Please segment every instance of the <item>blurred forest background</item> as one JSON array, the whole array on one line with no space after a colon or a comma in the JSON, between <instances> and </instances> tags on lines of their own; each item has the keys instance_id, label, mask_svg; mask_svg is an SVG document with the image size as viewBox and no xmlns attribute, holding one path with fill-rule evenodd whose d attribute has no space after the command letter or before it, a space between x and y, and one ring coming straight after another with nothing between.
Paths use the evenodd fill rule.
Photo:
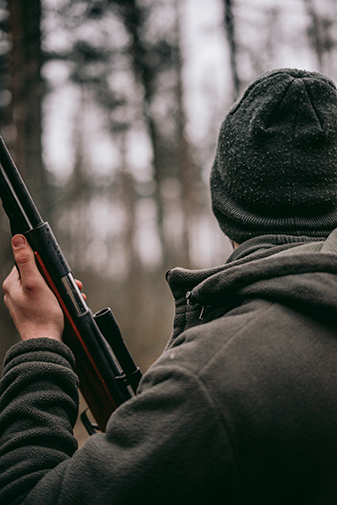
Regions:
<instances>
[{"instance_id":1,"label":"blurred forest background","mask_svg":"<svg viewBox=\"0 0 337 505\"><path fill-rule=\"evenodd\" d=\"M170 336L174 305L165 281L165 271L171 267L204 268L223 263L230 253L230 245L219 229L210 209L208 178L213 159L219 127L227 109L252 79L261 72L280 67L295 67L321 71L333 79L337 79L337 1L331 0L136 0L0 0L0 130L45 220L49 221L76 277L82 279L89 306L95 311L107 306L112 307L133 356L143 371L158 357ZM12 267L8 218L0 212L0 270L2 281ZM1 335L0 346L1 358L17 336L2 300L0 306Z\"/></svg>"}]
</instances>

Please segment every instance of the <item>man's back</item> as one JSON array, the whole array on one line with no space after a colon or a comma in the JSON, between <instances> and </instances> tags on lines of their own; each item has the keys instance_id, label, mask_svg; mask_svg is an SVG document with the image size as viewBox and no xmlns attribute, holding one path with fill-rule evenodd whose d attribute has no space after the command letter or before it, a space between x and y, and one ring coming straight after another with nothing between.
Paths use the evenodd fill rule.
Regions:
<instances>
[{"instance_id":1,"label":"man's back","mask_svg":"<svg viewBox=\"0 0 337 505\"><path fill-rule=\"evenodd\" d=\"M336 366L337 358L337 296L337 251L333 251L336 242L335 231L327 241L299 242L291 237L261 237L248 242L237 250L243 257L229 263L220 271L209 272L192 290L188 272L176 270L169 274L169 280L176 294L180 315L177 320L176 337L173 341L174 359L198 375L210 397L210 402L218 409L231 450L242 503L333 503L337 496L337 481L334 476L337 469L337 404L336 400L337 382ZM191 290L184 320L191 328L186 330L181 320L183 284ZM253 255L243 253L252 243L256 246ZM265 247L268 239L284 245ZM203 325L197 318L203 310ZM224 489L231 485L223 478ZM261 252L255 251L260 241Z\"/></svg>"}]
</instances>

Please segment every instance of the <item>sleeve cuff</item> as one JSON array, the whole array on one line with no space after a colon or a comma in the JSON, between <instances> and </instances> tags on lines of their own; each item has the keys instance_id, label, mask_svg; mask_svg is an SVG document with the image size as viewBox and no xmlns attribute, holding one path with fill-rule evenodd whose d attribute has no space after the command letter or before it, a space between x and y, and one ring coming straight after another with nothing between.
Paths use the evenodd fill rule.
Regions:
<instances>
[{"instance_id":1,"label":"sleeve cuff","mask_svg":"<svg viewBox=\"0 0 337 505\"><path fill-rule=\"evenodd\" d=\"M8 368L10 368L22 360L29 360L29 354L34 352L34 359L40 361L52 361L63 365L73 369L75 368L75 359L73 353L67 345L54 339L48 338L33 338L28 340L17 343L10 348L6 354L4 362L4 375Z\"/></svg>"}]
</instances>

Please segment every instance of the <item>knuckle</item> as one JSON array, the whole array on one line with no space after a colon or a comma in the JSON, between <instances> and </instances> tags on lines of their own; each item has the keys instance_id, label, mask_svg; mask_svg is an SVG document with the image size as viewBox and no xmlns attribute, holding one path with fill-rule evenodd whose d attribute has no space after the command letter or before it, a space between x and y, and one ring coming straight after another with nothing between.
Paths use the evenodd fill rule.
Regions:
<instances>
[{"instance_id":1,"label":"knuckle","mask_svg":"<svg viewBox=\"0 0 337 505\"><path fill-rule=\"evenodd\" d=\"M5 279L2 284L3 291L6 293L8 292L8 283L7 279Z\"/></svg>"},{"instance_id":2,"label":"knuckle","mask_svg":"<svg viewBox=\"0 0 337 505\"><path fill-rule=\"evenodd\" d=\"M16 256L16 260L17 264L21 265L25 265L31 262L32 260L31 256L29 253L29 251L22 251L21 253Z\"/></svg>"},{"instance_id":3,"label":"knuckle","mask_svg":"<svg viewBox=\"0 0 337 505\"><path fill-rule=\"evenodd\" d=\"M23 285L23 289L27 294L32 295L40 291L41 289L40 283L38 281L31 279L26 279Z\"/></svg>"}]
</instances>

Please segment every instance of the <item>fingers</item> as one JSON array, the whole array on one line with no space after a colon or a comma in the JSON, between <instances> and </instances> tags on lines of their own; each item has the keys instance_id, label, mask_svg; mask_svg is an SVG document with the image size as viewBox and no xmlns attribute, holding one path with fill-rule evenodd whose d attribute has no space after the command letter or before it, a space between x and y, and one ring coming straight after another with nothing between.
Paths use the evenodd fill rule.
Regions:
<instances>
[{"instance_id":1,"label":"fingers","mask_svg":"<svg viewBox=\"0 0 337 505\"><path fill-rule=\"evenodd\" d=\"M80 280L76 279L75 280L75 281L79 289L82 290L83 288L83 284ZM87 297L83 292L82 295L85 301L86 299L87 301Z\"/></svg>"},{"instance_id":2,"label":"fingers","mask_svg":"<svg viewBox=\"0 0 337 505\"><path fill-rule=\"evenodd\" d=\"M64 325L63 313L59 304L55 296L45 282L36 265L35 256L27 241L23 235L15 235L12 240L13 253L16 265L5 280L3 284L5 295L4 300L22 339L26 340L30 338L47 337L62 340L62 336Z\"/></svg>"},{"instance_id":3,"label":"fingers","mask_svg":"<svg viewBox=\"0 0 337 505\"><path fill-rule=\"evenodd\" d=\"M4 301L8 309L10 309L9 291L10 292L11 292L15 290L18 285L20 285L20 279L18 270L16 266L14 266L11 271L10 273L4 281L2 287L3 287L4 295Z\"/></svg>"},{"instance_id":4,"label":"fingers","mask_svg":"<svg viewBox=\"0 0 337 505\"><path fill-rule=\"evenodd\" d=\"M19 272L17 267L15 266L14 266L11 271L10 273L4 281L3 284L3 288L5 292L7 291L9 287L13 282L17 282L20 278Z\"/></svg>"}]
</instances>

